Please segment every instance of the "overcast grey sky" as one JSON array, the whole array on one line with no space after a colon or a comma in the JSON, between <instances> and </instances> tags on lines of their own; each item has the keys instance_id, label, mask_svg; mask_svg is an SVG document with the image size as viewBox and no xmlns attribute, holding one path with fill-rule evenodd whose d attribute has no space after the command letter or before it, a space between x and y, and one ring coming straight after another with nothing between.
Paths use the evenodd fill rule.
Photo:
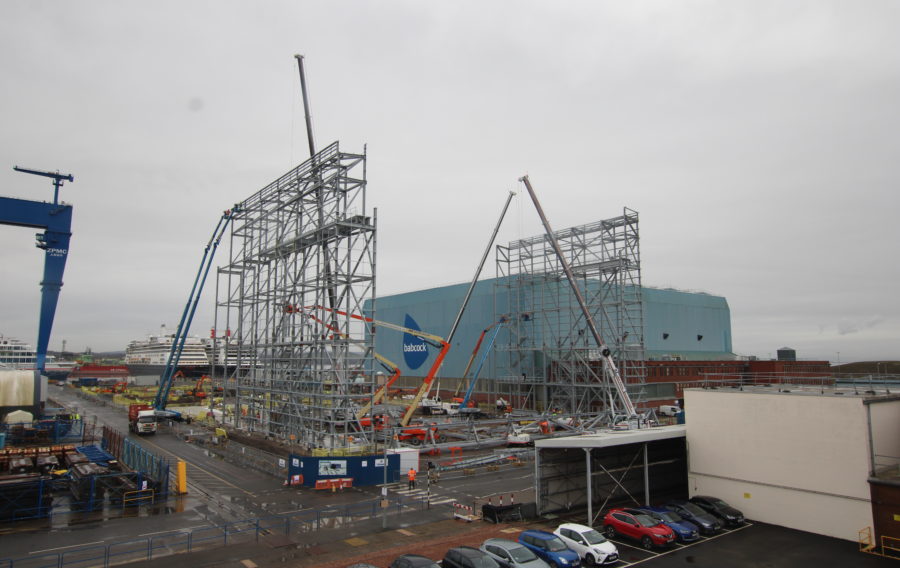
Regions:
<instances>
[{"instance_id":1,"label":"overcast grey sky","mask_svg":"<svg viewBox=\"0 0 900 568\"><path fill-rule=\"evenodd\" d=\"M71 250L50 348L114 350L179 318L205 244L222 211L308 157L295 53L305 54L316 138L320 147L337 139L348 152L368 147L369 202L378 208L378 293L383 295L469 280L509 190L520 190L517 179L527 172L556 230L620 215L624 206L640 212L643 284L703 291L728 298L736 354L772 357L780 346L795 347L800 358L837 360L900 359L898 180L900 176L900 2L600 2L398 2L73 1L7 0L0 7L0 195L51 200L50 181L12 171L14 165L74 174L61 196L75 206ZM3 275L0 281L0 332L35 343L43 256L33 245L34 230L1 226ZM543 232L527 194L519 193L497 240L502 243ZM210 294L192 329L203 336L211 325L212 299Z\"/></svg>"}]
</instances>

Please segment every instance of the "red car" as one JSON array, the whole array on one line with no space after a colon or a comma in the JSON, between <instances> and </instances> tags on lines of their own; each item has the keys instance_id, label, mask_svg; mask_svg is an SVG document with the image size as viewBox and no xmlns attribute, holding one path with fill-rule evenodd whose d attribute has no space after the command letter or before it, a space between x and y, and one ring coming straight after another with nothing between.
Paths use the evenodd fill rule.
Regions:
<instances>
[{"instance_id":1,"label":"red car","mask_svg":"<svg viewBox=\"0 0 900 568\"><path fill-rule=\"evenodd\" d=\"M605 515L603 523L605 532L608 538L612 539L618 535L624 536L641 542L642 546L647 549L654 547L666 547L674 544L676 538L672 529L662 524L648 515L619 508L612 509Z\"/></svg>"}]
</instances>

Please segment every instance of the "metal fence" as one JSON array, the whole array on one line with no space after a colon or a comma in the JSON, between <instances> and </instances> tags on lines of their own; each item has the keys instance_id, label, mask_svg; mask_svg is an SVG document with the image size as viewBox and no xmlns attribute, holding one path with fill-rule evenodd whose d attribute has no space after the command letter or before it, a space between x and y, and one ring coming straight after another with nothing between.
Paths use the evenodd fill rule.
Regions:
<instances>
[{"instance_id":1,"label":"metal fence","mask_svg":"<svg viewBox=\"0 0 900 568\"><path fill-rule=\"evenodd\" d=\"M81 441L84 436L84 424L81 418L54 418L22 423L0 423L0 431L4 436L6 445L13 446L37 446L41 445L75 443Z\"/></svg>"},{"instance_id":2,"label":"metal fence","mask_svg":"<svg viewBox=\"0 0 900 568\"><path fill-rule=\"evenodd\" d=\"M168 460L144 449L141 445L133 441L114 429L104 425L101 446L134 472L139 472L140 476L137 488L141 490L153 489L156 493L156 497L160 500L165 500L169 497L170 467Z\"/></svg>"},{"instance_id":3,"label":"metal fence","mask_svg":"<svg viewBox=\"0 0 900 568\"><path fill-rule=\"evenodd\" d=\"M16 558L0 558L0 568L82 568L105 567L132 562L150 560L176 554L241 543L258 542L261 536L276 535L292 538L320 530L339 528L368 520L374 520L388 514L400 515L404 508L423 509L429 506L425 498L405 498L393 495L388 501L388 507L382 508L378 500L350 505L255 518L188 530L177 530L145 537L99 545L92 545L56 552Z\"/></svg>"}]
</instances>

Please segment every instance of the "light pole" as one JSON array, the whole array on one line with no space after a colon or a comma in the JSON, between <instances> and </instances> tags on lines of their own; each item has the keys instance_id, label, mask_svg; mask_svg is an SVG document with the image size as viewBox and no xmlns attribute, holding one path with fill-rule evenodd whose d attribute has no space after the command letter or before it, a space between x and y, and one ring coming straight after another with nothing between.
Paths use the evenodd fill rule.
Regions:
<instances>
[{"instance_id":1,"label":"light pole","mask_svg":"<svg viewBox=\"0 0 900 568\"><path fill-rule=\"evenodd\" d=\"M388 439L385 435L383 439L383 479L381 504L382 510L382 529L387 529L387 524L388 492L387 486L388 479ZM393 439L393 427L388 431L391 435L391 439ZM382 434L385 434L385 428L382 429ZM373 425L374 423L374 416L373 418Z\"/></svg>"}]
</instances>

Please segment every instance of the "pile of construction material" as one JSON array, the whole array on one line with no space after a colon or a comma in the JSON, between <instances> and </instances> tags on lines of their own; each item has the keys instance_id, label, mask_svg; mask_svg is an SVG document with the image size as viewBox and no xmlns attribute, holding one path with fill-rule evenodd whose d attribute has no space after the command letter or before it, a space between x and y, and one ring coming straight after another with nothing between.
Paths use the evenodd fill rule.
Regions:
<instances>
[{"instance_id":1,"label":"pile of construction material","mask_svg":"<svg viewBox=\"0 0 900 568\"><path fill-rule=\"evenodd\" d=\"M0 521L49 516L53 501L53 482L60 465L67 455L76 453L74 445L57 445L53 446L22 448L7 448L0 450Z\"/></svg>"}]
</instances>

